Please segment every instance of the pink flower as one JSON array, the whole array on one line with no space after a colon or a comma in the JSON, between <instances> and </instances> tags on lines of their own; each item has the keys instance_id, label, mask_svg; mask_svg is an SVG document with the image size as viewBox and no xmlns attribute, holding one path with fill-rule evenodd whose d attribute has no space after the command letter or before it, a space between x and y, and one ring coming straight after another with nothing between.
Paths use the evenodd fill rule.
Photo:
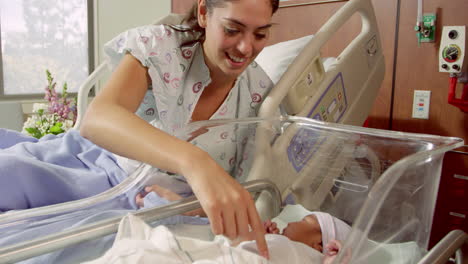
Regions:
<instances>
[{"instance_id":1,"label":"pink flower","mask_svg":"<svg viewBox=\"0 0 468 264\"><path fill-rule=\"evenodd\" d=\"M48 84L45 89L45 94L44 98L50 103L48 109L50 114L55 114L59 117L59 121L61 122L72 119L74 124L76 120L77 111L76 106L76 101L66 97L68 96L67 90L67 86L66 82L63 86L61 95L55 89L56 84L50 72L47 69L46 71L48 82Z\"/></svg>"}]
</instances>

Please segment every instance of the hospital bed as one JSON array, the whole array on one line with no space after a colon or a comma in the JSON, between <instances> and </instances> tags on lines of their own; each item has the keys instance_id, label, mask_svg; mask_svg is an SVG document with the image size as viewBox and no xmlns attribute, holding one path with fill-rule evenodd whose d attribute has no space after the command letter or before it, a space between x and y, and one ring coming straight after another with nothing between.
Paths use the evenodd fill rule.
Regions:
<instances>
[{"instance_id":1,"label":"hospital bed","mask_svg":"<svg viewBox=\"0 0 468 264\"><path fill-rule=\"evenodd\" d=\"M236 132L239 139L249 131L253 131L254 135L249 137L243 150L249 154L254 153L253 158L247 160L242 169L249 171L246 181L269 179L279 190L260 194L257 203L263 218L269 218L278 214L278 205L270 205L271 199L276 200L274 193L279 193L282 202L299 203L311 210L327 211L353 225L353 231L343 245L353 253L350 263L431 263L433 255L445 257L448 253L439 253L439 249L452 251L443 240L433 253L426 253L439 178L443 153L464 144L460 139L361 128L342 124L361 125L370 110L371 103L360 103L363 97L373 99L383 77L383 60L375 18L369 0L352 0L340 9L306 45L266 99L260 110L259 119L206 121L190 124L178 136L186 139L191 132L204 128L210 133L225 129ZM0 249L0 263L15 262L115 232L116 222L125 212L118 212L105 216L96 223L87 222L82 226L68 229L59 223L66 221L86 219L97 212L110 211L118 202L145 185L151 183L151 168L142 166L120 185L102 194L90 198L58 205L5 214L0 219L1 234L12 234L45 226L58 225L49 237L39 234L21 242ZM347 19L357 11L363 19L361 34L328 66L324 68L319 49ZM80 107L87 101L87 93L107 69L103 64L92 74L81 90L79 100ZM156 217L150 221L182 212L169 206L144 211ZM452 233L448 239L456 237L455 249L466 240L466 233ZM282 101L289 116L272 116ZM181 206L194 201L185 201L176 204ZM333 121L340 124L325 123L320 120ZM193 209L193 203L185 209Z\"/></svg>"}]
</instances>

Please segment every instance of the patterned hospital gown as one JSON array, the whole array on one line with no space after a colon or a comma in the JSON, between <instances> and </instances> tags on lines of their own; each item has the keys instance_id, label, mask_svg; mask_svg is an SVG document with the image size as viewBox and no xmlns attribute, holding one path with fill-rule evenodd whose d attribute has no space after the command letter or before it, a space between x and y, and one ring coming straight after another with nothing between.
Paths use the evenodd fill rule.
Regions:
<instances>
[{"instance_id":1,"label":"patterned hospital gown","mask_svg":"<svg viewBox=\"0 0 468 264\"><path fill-rule=\"evenodd\" d=\"M149 25L130 30L119 35L105 45L104 49L112 67L116 67L124 54L128 52L140 61L148 70L151 80L153 98L148 92L139 110L153 126L174 135L190 122L193 111L204 89L211 82L209 70L204 61L203 49L200 42L193 42L197 35L191 31L181 31L182 26L154 25ZM266 73L253 61L238 78L225 100L210 119L234 119L256 116L261 103L273 85ZM242 164L249 158L249 153L246 149L247 142L252 138L252 130L244 127L226 126L210 129L210 132L195 138L192 143L205 150L229 173L239 179L246 177ZM121 161L122 166L130 170L134 168L135 163L129 160L126 165ZM188 42L193 44L181 45Z\"/></svg>"}]
</instances>

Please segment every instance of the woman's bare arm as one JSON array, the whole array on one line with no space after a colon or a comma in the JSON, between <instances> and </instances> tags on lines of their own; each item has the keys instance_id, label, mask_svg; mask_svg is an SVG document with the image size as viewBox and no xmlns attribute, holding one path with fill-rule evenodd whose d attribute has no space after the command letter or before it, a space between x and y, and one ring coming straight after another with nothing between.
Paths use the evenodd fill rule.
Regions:
<instances>
[{"instance_id":1,"label":"woman's bare arm","mask_svg":"<svg viewBox=\"0 0 468 264\"><path fill-rule=\"evenodd\" d=\"M127 54L102 90L91 103L85 115L80 132L86 138L116 154L147 163L158 168L185 176L192 189L210 220L212 230L214 234L223 234L231 238L242 236L249 233L249 225L254 232L259 251L268 258L268 249L265 240L263 226L252 198L248 192L219 166L206 152L185 141L181 140L154 127L134 114L145 94L149 83L147 70L136 58Z\"/></svg>"},{"instance_id":2,"label":"woman's bare arm","mask_svg":"<svg viewBox=\"0 0 468 264\"><path fill-rule=\"evenodd\" d=\"M154 127L134 114L140 104L149 85L147 70L140 62L131 55L127 54L106 85L91 103L84 118L80 131L83 136L114 153L156 166L161 169L181 174L185 162L195 155L202 155L199 150L189 143L178 139Z\"/></svg>"}]
</instances>

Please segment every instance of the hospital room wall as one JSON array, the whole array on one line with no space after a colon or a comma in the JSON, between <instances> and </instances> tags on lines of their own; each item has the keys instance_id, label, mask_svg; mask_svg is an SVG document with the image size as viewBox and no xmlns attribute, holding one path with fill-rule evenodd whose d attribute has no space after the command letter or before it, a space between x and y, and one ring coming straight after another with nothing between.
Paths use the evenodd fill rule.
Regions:
<instances>
[{"instance_id":1,"label":"hospital room wall","mask_svg":"<svg viewBox=\"0 0 468 264\"><path fill-rule=\"evenodd\" d=\"M384 79L369 119L369 125L375 128L389 129L389 123L391 104L392 78L392 59L394 55L396 14L397 6L396 0L371 0L374 6L378 24L381 34L381 39L385 61L386 71ZM316 4L293 7L281 7L273 17L275 24L268 44L272 44L316 33L325 22L345 4L346 1L322 4ZM349 24L344 25L322 50L322 56L336 57L343 49L358 33L361 26L359 20L356 16ZM172 12L182 13L190 7L189 1L177 0L173 0ZM318 2L316 1L290 0L284 2L285 5L303 3Z\"/></svg>"},{"instance_id":2,"label":"hospital room wall","mask_svg":"<svg viewBox=\"0 0 468 264\"><path fill-rule=\"evenodd\" d=\"M387 0L372 0L379 29L386 67L385 76L379 92L368 119L369 127L401 131L460 137L468 141L468 114L462 112L457 108L447 103L448 91L448 74L438 72L438 55L442 26L461 25L468 25L468 18L465 13L468 8L468 2L464 0L425 0L423 11L427 13L437 13L436 30L436 43L423 43L419 47L414 29L417 12L417 1ZM322 24L346 2L339 2L280 9L274 18L285 31L273 32L272 42L295 38L316 32ZM429 119L418 119L412 118L412 111L414 90L426 90L431 91L431 98ZM339 41L332 41L331 45L322 51L324 56L333 55L352 39L361 25L352 21L338 32ZM291 0L287 3L318 2L311 0Z\"/></svg>"},{"instance_id":3,"label":"hospital room wall","mask_svg":"<svg viewBox=\"0 0 468 264\"><path fill-rule=\"evenodd\" d=\"M371 0L375 13L380 33L381 43L385 60L385 76L376 99L368 120L368 125L374 128L389 129L391 105L392 85L392 70L395 42L395 31L397 7L397 0ZM274 19L279 24L279 28L274 28L271 41L273 43L302 36L309 34L313 34L319 30L322 25L346 3L346 1L326 3L324 1L306 0L290 0L283 3L289 5L305 3L322 2L322 4L314 4L303 6L280 8ZM321 50L323 57L337 57L346 46L360 33L361 27L360 19L356 14L351 20L343 25L340 29Z\"/></svg>"},{"instance_id":4,"label":"hospital room wall","mask_svg":"<svg viewBox=\"0 0 468 264\"><path fill-rule=\"evenodd\" d=\"M468 25L468 18L466 14L468 4L467 0L425 0L423 11L427 13L437 13L436 30L436 43L423 43L419 47L414 29L417 12L417 1L389 0L371 0L374 7L376 17L379 28L386 68L385 77L368 119L368 126L375 128L388 129L392 130L460 137L468 141L468 114L462 112L457 108L447 103L448 91L448 74L438 72L438 55L442 26L461 25ZM274 29L271 42L273 43L306 35L317 31L345 2L340 2L285 8L281 8L275 16L275 21L279 22L278 29ZM322 52L324 56L337 54L357 33L361 23L352 20L350 24L343 27L338 33L338 41L331 41L330 45ZM412 111L414 90L426 90L431 91L431 98L429 119L412 119ZM289 4L318 2L314 0L289 0Z\"/></svg>"},{"instance_id":5,"label":"hospital room wall","mask_svg":"<svg viewBox=\"0 0 468 264\"><path fill-rule=\"evenodd\" d=\"M416 20L417 6L417 1L401 1L398 46L398 50L396 58L393 113L392 120L392 130L404 131L461 137L468 143L468 113L464 113L454 106L447 103L448 97L449 77L448 73L440 73L438 69L438 56L441 34L443 26L468 26L468 17L465 13L468 9L468 1L464 0L424 0L424 13L437 13L436 30L436 43L423 43L419 46L413 29ZM414 90L426 90L431 91L431 99L429 115L429 119L411 119ZM458 91L462 90L462 84L458 84Z\"/></svg>"},{"instance_id":6,"label":"hospital room wall","mask_svg":"<svg viewBox=\"0 0 468 264\"><path fill-rule=\"evenodd\" d=\"M425 0L423 11L427 13L437 12L437 22L436 43L424 43L418 46L414 28L417 12L417 1L387 0L372 0L379 28L386 69L385 76L378 95L368 119L368 125L374 128L461 137L468 141L468 114L463 113L457 108L447 103L448 85L448 74L438 72L438 56L441 28L445 25L468 25L468 17L464 13L468 8L468 2L464 0ZM287 8L280 8L274 17L274 22L279 23L273 27L270 42L271 44L315 33L346 1L333 3L317 4ZM412 119L412 110L414 90L428 90L432 92L430 106L429 119ZM336 54L336 50L341 50L356 34L361 25L353 21L338 32L337 41L333 41L323 52L324 56ZM182 0L172 0L172 12L183 13L190 7L192 1ZM291 0L282 3L291 4L317 2L313 0Z\"/></svg>"},{"instance_id":7,"label":"hospital room wall","mask_svg":"<svg viewBox=\"0 0 468 264\"><path fill-rule=\"evenodd\" d=\"M269 45L284 41L289 40L316 33L324 23L346 3L345 1L320 4L314 4L292 7L280 7L273 19L274 24L269 41ZM378 24L381 34L381 38L385 60L386 71L385 78L371 113L370 125L375 128L388 129L391 104L392 74L392 59L394 54L396 14L397 6L396 0L371 0L374 6ZM336 57L359 32L361 26L360 21L357 17L353 17L350 22L344 25L327 44L322 48L322 57ZM183 13L190 8L192 1L182 0L172 0L172 12L179 13ZM313 0L289 0L281 3L281 5L290 5L303 3L322 2Z\"/></svg>"},{"instance_id":8,"label":"hospital room wall","mask_svg":"<svg viewBox=\"0 0 468 264\"><path fill-rule=\"evenodd\" d=\"M391 104L392 84L392 64L394 55L396 15L397 11L397 0L371 0L374 7L376 17L380 33L381 42L385 59L385 77L381 86L368 120L368 125L375 128L389 129L389 124ZM284 2L284 5L291 5L305 3L323 2L320 4L313 4L302 6L280 8L273 20L279 25L273 28L271 43L297 38L309 34L313 34L317 32L324 23L344 5L346 1L326 3L324 1L304 0L291 0ZM340 29L321 50L323 57L337 57L341 52L359 33L361 29L361 24L359 16L355 15L349 22L343 25Z\"/></svg>"},{"instance_id":9,"label":"hospital room wall","mask_svg":"<svg viewBox=\"0 0 468 264\"><path fill-rule=\"evenodd\" d=\"M170 0L138 0L138 4L136 4L132 1L124 0L100 0L95 2L95 16L97 23L96 22L95 47L95 53L98 66L103 60L102 47L105 43L118 34L128 29L152 23L161 17L169 14L171 5Z\"/></svg>"},{"instance_id":10,"label":"hospital room wall","mask_svg":"<svg viewBox=\"0 0 468 264\"><path fill-rule=\"evenodd\" d=\"M138 4L136 4L132 1L124 0L100 0L95 2L95 20L97 21L95 31L95 64L96 66L100 64L104 61L104 55L102 51L104 44L120 33L131 28L153 23L160 18L169 14L171 9L171 0L138 0ZM104 84L107 78L100 81L100 87Z\"/></svg>"}]
</instances>

